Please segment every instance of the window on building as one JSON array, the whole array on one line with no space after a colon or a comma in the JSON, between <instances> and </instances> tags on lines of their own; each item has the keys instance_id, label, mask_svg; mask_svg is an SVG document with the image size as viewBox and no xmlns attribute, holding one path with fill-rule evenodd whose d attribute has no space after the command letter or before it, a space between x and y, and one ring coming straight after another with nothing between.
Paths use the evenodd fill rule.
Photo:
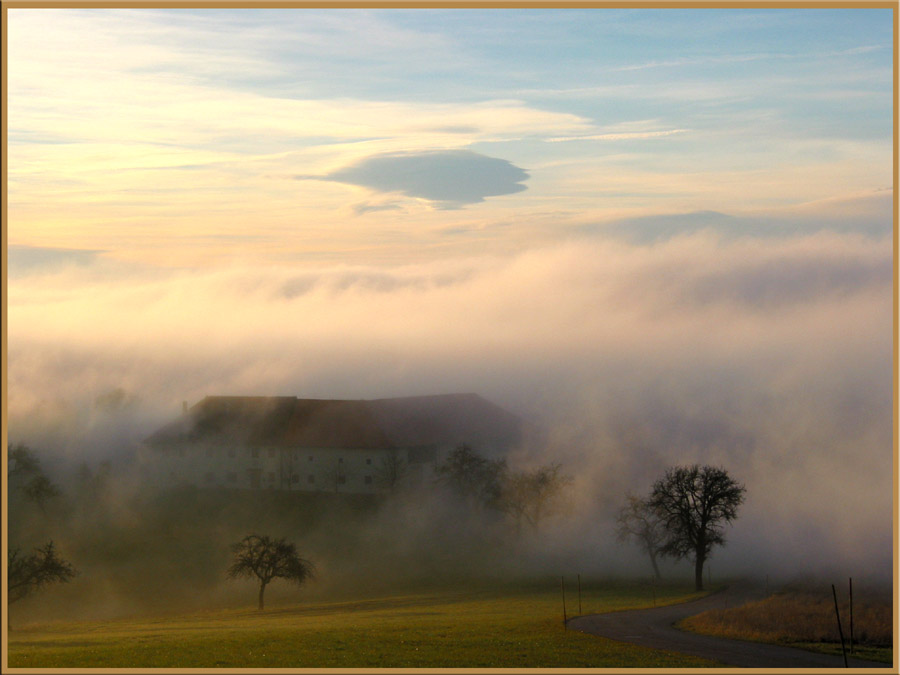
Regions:
<instances>
[{"instance_id":1,"label":"window on building","mask_svg":"<svg viewBox=\"0 0 900 675\"><path fill-rule=\"evenodd\" d=\"M308 461L312 462L313 460L313 456L309 456L308 459Z\"/></svg>"},{"instance_id":2,"label":"window on building","mask_svg":"<svg viewBox=\"0 0 900 675\"><path fill-rule=\"evenodd\" d=\"M368 485L372 484L372 477L371 475L367 475L364 477L364 481L366 485Z\"/></svg>"},{"instance_id":3,"label":"window on building","mask_svg":"<svg viewBox=\"0 0 900 675\"><path fill-rule=\"evenodd\" d=\"M343 463L343 458L338 458L338 463Z\"/></svg>"},{"instance_id":4,"label":"window on building","mask_svg":"<svg viewBox=\"0 0 900 675\"><path fill-rule=\"evenodd\" d=\"M209 472L205 474L205 479L206 483L213 483L215 480L214 473L210 472Z\"/></svg>"},{"instance_id":5,"label":"window on building","mask_svg":"<svg viewBox=\"0 0 900 675\"><path fill-rule=\"evenodd\" d=\"M314 484L315 482L315 476L311 474L307 476L307 482L310 484Z\"/></svg>"},{"instance_id":6,"label":"window on building","mask_svg":"<svg viewBox=\"0 0 900 675\"><path fill-rule=\"evenodd\" d=\"M237 476L235 472L228 472L227 475L227 479L229 483L236 483L237 481Z\"/></svg>"},{"instance_id":7,"label":"window on building","mask_svg":"<svg viewBox=\"0 0 900 675\"><path fill-rule=\"evenodd\" d=\"M273 472L269 472L268 475L268 481L270 482L274 482L275 480L275 473Z\"/></svg>"},{"instance_id":8,"label":"window on building","mask_svg":"<svg viewBox=\"0 0 900 675\"><path fill-rule=\"evenodd\" d=\"M255 448L251 450L251 456L254 458L258 458L259 456L259 450L256 448Z\"/></svg>"},{"instance_id":9,"label":"window on building","mask_svg":"<svg viewBox=\"0 0 900 675\"><path fill-rule=\"evenodd\" d=\"M297 474L293 474L291 480L291 482L295 484L299 482L299 475Z\"/></svg>"},{"instance_id":10,"label":"window on building","mask_svg":"<svg viewBox=\"0 0 900 675\"><path fill-rule=\"evenodd\" d=\"M275 449L269 449L268 453L270 458L274 458L276 453Z\"/></svg>"},{"instance_id":11,"label":"window on building","mask_svg":"<svg viewBox=\"0 0 900 675\"><path fill-rule=\"evenodd\" d=\"M366 460L366 464L369 465L372 463L371 458L367 458Z\"/></svg>"}]
</instances>

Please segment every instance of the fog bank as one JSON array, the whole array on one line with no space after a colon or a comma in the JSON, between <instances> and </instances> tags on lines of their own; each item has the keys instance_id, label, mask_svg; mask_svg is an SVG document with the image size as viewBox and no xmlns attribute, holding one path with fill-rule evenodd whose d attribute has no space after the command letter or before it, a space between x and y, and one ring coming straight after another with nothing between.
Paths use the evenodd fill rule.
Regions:
<instances>
[{"instance_id":1,"label":"fog bank","mask_svg":"<svg viewBox=\"0 0 900 675\"><path fill-rule=\"evenodd\" d=\"M9 283L9 441L25 442L72 461L97 461L128 452L143 436L207 394L290 395L312 398L370 398L473 391L519 415L541 432L509 459L515 465L558 460L574 479L569 515L535 540L530 556L537 570L569 561L598 571L623 569L639 555L614 543L612 517L627 490L644 493L667 465L701 462L721 465L747 487L747 499L723 549L714 552L712 567L788 576L796 571L891 575L892 413L891 409L892 291L891 239L824 231L774 239L722 238L711 232L696 232L642 245L592 236L507 257L475 257L400 268L237 267L190 272L131 269L99 256L91 263L41 269Z\"/></svg>"}]
</instances>

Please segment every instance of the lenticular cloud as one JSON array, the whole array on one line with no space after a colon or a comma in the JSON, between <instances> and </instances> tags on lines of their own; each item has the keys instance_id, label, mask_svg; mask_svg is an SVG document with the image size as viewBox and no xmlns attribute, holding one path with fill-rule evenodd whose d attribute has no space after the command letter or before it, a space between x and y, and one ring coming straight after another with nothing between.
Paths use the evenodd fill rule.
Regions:
<instances>
[{"instance_id":1,"label":"lenticular cloud","mask_svg":"<svg viewBox=\"0 0 900 675\"><path fill-rule=\"evenodd\" d=\"M385 193L397 192L409 196L428 200L449 208L482 202L487 197L518 193L528 188L521 183L530 176L527 172L507 161L464 150L447 150L403 153L388 153L371 156L355 164L322 176L297 176L301 179L318 179L361 186Z\"/></svg>"}]
</instances>

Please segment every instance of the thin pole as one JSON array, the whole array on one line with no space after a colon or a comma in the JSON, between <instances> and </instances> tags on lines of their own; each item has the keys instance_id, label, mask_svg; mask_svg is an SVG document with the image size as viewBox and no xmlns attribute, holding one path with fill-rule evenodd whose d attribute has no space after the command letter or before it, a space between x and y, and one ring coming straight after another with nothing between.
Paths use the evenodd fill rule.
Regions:
<instances>
[{"instance_id":1,"label":"thin pole","mask_svg":"<svg viewBox=\"0 0 900 675\"><path fill-rule=\"evenodd\" d=\"M581 591L580 574L577 575L578 583L578 597L579 615L583 614L582 613ZM851 615L851 627L852 625L852 613Z\"/></svg>"},{"instance_id":2,"label":"thin pole","mask_svg":"<svg viewBox=\"0 0 900 675\"><path fill-rule=\"evenodd\" d=\"M835 587L832 583L832 587L834 602L834 604L841 643L842 652L845 668L848 667L847 654L846 654L844 638L841 625Z\"/></svg>"},{"instance_id":3,"label":"thin pole","mask_svg":"<svg viewBox=\"0 0 900 675\"><path fill-rule=\"evenodd\" d=\"M853 617L853 599L852 580L852 576L849 580L849 598L850 606L849 604L850 620L850 654L852 655L854 651L854 640Z\"/></svg>"},{"instance_id":4,"label":"thin pole","mask_svg":"<svg viewBox=\"0 0 900 675\"><path fill-rule=\"evenodd\" d=\"M564 622L564 627L567 628L567 619L566 606L565 589L564 576L561 576L562 600L563 604Z\"/></svg>"}]
</instances>

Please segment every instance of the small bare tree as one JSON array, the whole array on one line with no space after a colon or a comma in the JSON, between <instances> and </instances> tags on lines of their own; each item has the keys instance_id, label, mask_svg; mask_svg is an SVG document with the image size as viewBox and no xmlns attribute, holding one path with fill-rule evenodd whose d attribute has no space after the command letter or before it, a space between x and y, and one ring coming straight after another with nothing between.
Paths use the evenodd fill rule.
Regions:
<instances>
[{"instance_id":1,"label":"small bare tree","mask_svg":"<svg viewBox=\"0 0 900 675\"><path fill-rule=\"evenodd\" d=\"M378 486L392 492L396 491L405 479L408 472L406 462L402 459L397 451L393 451L381 459L381 464L375 470L375 481Z\"/></svg>"},{"instance_id":2,"label":"small bare tree","mask_svg":"<svg viewBox=\"0 0 900 675\"><path fill-rule=\"evenodd\" d=\"M52 482L44 471L40 460L32 450L26 446L20 444L15 446L8 445L8 478L12 489L20 490L26 499L35 503L46 516L46 502L61 495L59 487Z\"/></svg>"},{"instance_id":3,"label":"small bare tree","mask_svg":"<svg viewBox=\"0 0 900 675\"><path fill-rule=\"evenodd\" d=\"M442 462L434 467L437 483L448 487L460 497L479 508L499 508L502 504L502 487L508 471L505 460L490 460L481 456L467 444L462 444L453 450Z\"/></svg>"},{"instance_id":4,"label":"small bare tree","mask_svg":"<svg viewBox=\"0 0 900 675\"><path fill-rule=\"evenodd\" d=\"M345 485L350 474L346 469L342 463L336 460L334 464L323 472L323 477L326 484L336 492L341 492L341 486Z\"/></svg>"},{"instance_id":5,"label":"small bare tree","mask_svg":"<svg viewBox=\"0 0 900 675\"><path fill-rule=\"evenodd\" d=\"M22 555L19 548L10 549L8 553L8 576L7 597L10 604L22 600L45 586L54 583L67 583L78 573L69 562L59 557L52 541L41 548L36 548L32 554L27 556Z\"/></svg>"},{"instance_id":6,"label":"small bare tree","mask_svg":"<svg viewBox=\"0 0 900 675\"><path fill-rule=\"evenodd\" d=\"M630 494L626 494L626 503L619 511L616 519L618 540L622 542L632 539L636 540L640 546L649 556L656 578L660 579L661 575L658 567L657 558L660 554L665 538L665 526L660 516L645 500Z\"/></svg>"},{"instance_id":7,"label":"small bare tree","mask_svg":"<svg viewBox=\"0 0 900 675\"><path fill-rule=\"evenodd\" d=\"M295 545L283 539L273 539L269 537L252 534L247 536L239 542L231 546L235 558L227 571L227 577L232 579L256 577L259 581L258 610L264 610L264 594L266 586L274 579L279 578L301 585L314 575L314 563L299 557Z\"/></svg>"},{"instance_id":8,"label":"small bare tree","mask_svg":"<svg viewBox=\"0 0 900 675\"><path fill-rule=\"evenodd\" d=\"M504 509L515 518L516 532L520 533L523 520L529 524L533 529L537 529L540 521L557 507L566 487L572 483L571 477L561 474L561 464L549 464L530 471L510 472L505 476L502 486L502 504Z\"/></svg>"}]
</instances>

